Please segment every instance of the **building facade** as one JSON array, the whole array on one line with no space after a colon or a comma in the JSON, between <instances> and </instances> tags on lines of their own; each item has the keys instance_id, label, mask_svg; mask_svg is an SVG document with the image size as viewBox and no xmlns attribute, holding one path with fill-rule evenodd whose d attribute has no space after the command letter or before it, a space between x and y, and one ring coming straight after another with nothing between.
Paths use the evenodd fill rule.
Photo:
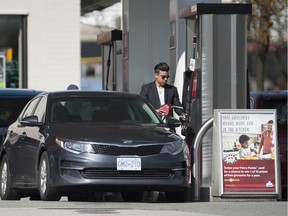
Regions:
<instances>
[{"instance_id":1,"label":"building facade","mask_svg":"<svg viewBox=\"0 0 288 216\"><path fill-rule=\"evenodd\" d=\"M80 0L63 0L59 1L51 0L0 0L0 88L7 87L14 88L27 88L43 90L57 90L66 89L69 84L73 83L79 86L80 82L80 59L81 55L80 46Z\"/></svg>"}]
</instances>

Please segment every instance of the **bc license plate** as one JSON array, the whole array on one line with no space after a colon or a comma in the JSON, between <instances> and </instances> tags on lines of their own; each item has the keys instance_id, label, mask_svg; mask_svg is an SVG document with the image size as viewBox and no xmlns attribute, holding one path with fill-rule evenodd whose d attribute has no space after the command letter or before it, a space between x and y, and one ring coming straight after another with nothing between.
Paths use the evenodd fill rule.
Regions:
<instances>
[{"instance_id":1,"label":"bc license plate","mask_svg":"<svg viewBox=\"0 0 288 216\"><path fill-rule=\"evenodd\" d=\"M133 171L137 170L141 170L141 158L117 158L117 170L129 170Z\"/></svg>"}]
</instances>

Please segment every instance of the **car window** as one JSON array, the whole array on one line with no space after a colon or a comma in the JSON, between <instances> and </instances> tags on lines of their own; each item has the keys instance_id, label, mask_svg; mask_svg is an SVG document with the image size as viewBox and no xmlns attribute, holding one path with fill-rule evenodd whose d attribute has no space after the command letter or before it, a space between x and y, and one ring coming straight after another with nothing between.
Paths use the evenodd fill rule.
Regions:
<instances>
[{"instance_id":1,"label":"car window","mask_svg":"<svg viewBox=\"0 0 288 216\"><path fill-rule=\"evenodd\" d=\"M35 110L34 115L36 115L38 117L38 121L40 122L44 122L45 113L47 101L47 97L46 96L42 96L44 97L41 97L40 101L37 106Z\"/></svg>"},{"instance_id":2,"label":"car window","mask_svg":"<svg viewBox=\"0 0 288 216\"><path fill-rule=\"evenodd\" d=\"M15 121L20 114L22 110L31 98L0 98L0 125L1 127L5 127L9 125Z\"/></svg>"},{"instance_id":3,"label":"car window","mask_svg":"<svg viewBox=\"0 0 288 216\"><path fill-rule=\"evenodd\" d=\"M30 101L24 109L22 114L21 115L21 119L25 118L23 117L31 116L34 110L40 99L39 97L36 98Z\"/></svg>"},{"instance_id":4,"label":"car window","mask_svg":"<svg viewBox=\"0 0 288 216\"><path fill-rule=\"evenodd\" d=\"M256 109L276 109L277 113L277 122L280 124L287 124L287 96L280 96L277 94L273 95L272 95L264 97L262 95L260 95L257 101L256 98L252 97L250 97L250 107Z\"/></svg>"},{"instance_id":5,"label":"car window","mask_svg":"<svg viewBox=\"0 0 288 216\"><path fill-rule=\"evenodd\" d=\"M263 108L266 109L276 109L277 113L277 122L281 124L287 124L287 98L284 98L282 99L268 100L264 102Z\"/></svg>"},{"instance_id":6,"label":"car window","mask_svg":"<svg viewBox=\"0 0 288 216\"><path fill-rule=\"evenodd\" d=\"M145 101L140 98L99 97L95 98L93 97L89 97L85 98L81 97L82 98L64 98L55 100L52 104L52 109L51 122L83 122L87 121L98 122L111 122L129 124L158 124L161 122L157 116L146 103Z\"/></svg>"}]
</instances>

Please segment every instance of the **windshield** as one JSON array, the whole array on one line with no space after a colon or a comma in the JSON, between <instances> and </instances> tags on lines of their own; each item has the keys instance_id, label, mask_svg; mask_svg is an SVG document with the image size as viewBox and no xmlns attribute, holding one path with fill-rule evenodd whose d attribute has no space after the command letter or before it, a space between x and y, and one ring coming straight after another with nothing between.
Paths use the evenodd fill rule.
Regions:
<instances>
[{"instance_id":1,"label":"windshield","mask_svg":"<svg viewBox=\"0 0 288 216\"><path fill-rule=\"evenodd\" d=\"M51 122L94 122L107 123L114 122L112 123L131 124L159 124L160 120L157 116L143 100L139 98L130 98L108 97L83 97L79 98L75 97L73 98L63 98L55 100L52 104Z\"/></svg>"}]
</instances>

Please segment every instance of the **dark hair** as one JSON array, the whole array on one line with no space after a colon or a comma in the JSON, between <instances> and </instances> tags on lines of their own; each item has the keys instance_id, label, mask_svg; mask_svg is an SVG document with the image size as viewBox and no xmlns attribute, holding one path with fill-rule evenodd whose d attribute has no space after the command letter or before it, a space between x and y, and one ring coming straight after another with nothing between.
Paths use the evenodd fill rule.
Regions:
<instances>
[{"instance_id":1,"label":"dark hair","mask_svg":"<svg viewBox=\"0 0 288 216\"><path fill-rule=\"evenodd\" d=\"M73 84L70 84L67 88L67 90L78 90L79 89L77 85Z\"/></svg>"},{"instance_id":2,"label":"dark hair","mask_svg":"<svg viewBox=\"0 0 288 216\"><path fill-rule=\"evenodd\" d=\"M240 136L239 139L240 144L242 144L247 141L251 139L246 135L244 134Z\"/></svg>"},{"instance_id":3,"label":"dark hair","mask_svg":"<svg viewBox=\"0 0 288 216\"><path fill-rule=\"evenodd\" d=\"M154 67L154 72L157 73L160 71L164 71L169 72L170 68L168 64L164 62L161 62Z\"/></svg>"},{"instance_id":4,"label":"dark hair","mask_svg":"<svg viewBox=\"0 0 288 216\"><path fill-rule=\"evenodd\" d=\"M268 123L269 124L273 124L273 120L269 120Z\"/></svg>"}]
</instances>

